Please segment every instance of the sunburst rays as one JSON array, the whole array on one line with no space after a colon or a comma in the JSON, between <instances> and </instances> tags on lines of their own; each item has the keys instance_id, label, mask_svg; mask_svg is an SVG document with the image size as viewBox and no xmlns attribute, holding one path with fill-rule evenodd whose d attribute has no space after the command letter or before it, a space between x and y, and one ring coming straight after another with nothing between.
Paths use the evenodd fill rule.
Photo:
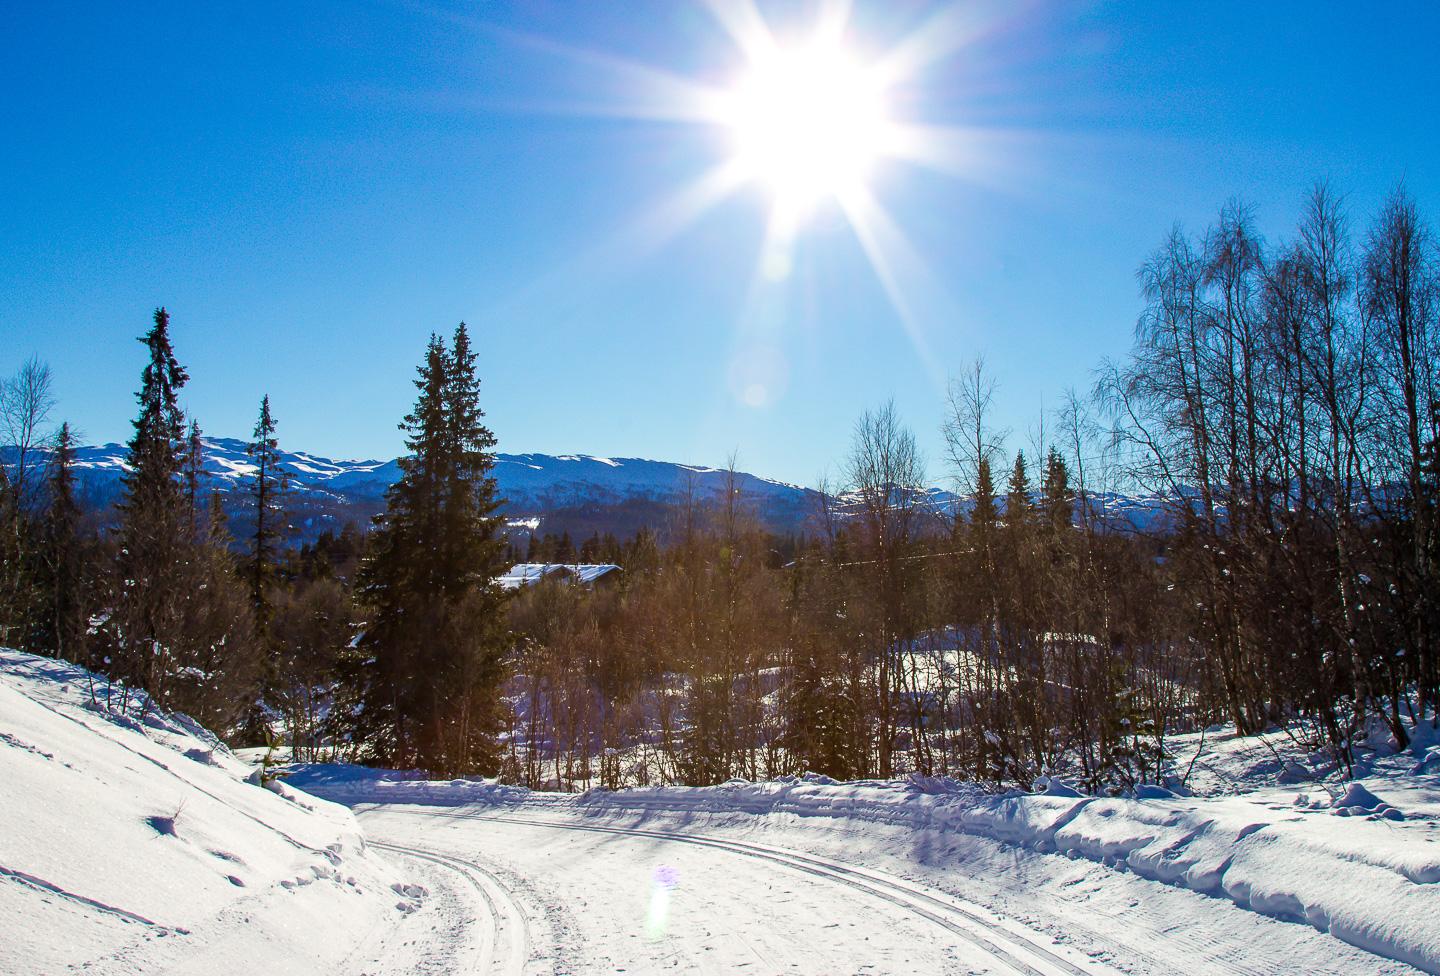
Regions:
<instances>
[{"instance_id":1,"label":"sunburst rays","mask_svg":"<svg viewBox=\"0 0 1440 976\"><path fill-rule=\"evenodd\" d=\"M677 187L658 193L654 204L595 248L609 256L606 263L649 255L749 187L766 192L768 211L752 281L742 289L728 389L736 402L756 408L773 404L784 387L783 324L775 321L775 309L791 307L782 292L791 286L797 247L817 211L832 206L844 217L927 375L940 384L944 375L930 351L925 319L916 306L940 290L919 252L879 195L878 187L909 165L989 188L1004 188L1004 148L1017 140L1006 131L926 120L923 75L997 28L1003 19L994 9L968 4L945 7L889 45L866 56L853 53L859 31L848 0L820 0L803 30L776 32L753 0L702 0L721 37L734 50L728 83L689 77L611 54L528 36L514 40L580 66L597 78L585 97L541 107L547 113L571 111L575 116L623 118L703 129L721 149L712 165ZM766 99L813 99L828 116L808 126ZM904 89L904 117L890 117L888 94ZM840 87L834 100L821 101L825 85ZM835 221L818 221L829 232Z\"/></svg>"}]
</instances>

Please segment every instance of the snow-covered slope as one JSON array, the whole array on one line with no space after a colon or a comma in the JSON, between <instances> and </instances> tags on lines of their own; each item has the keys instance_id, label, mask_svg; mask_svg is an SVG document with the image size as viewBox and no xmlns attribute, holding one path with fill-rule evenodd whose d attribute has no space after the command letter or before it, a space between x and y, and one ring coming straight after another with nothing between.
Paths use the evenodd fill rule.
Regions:
<instances>
[{"instance_id":1,"label":"snow-covered slope","mask_svg":"<svg viewBox=\"0 0 1440 976\"><path fill-rule=\"evenodd\" d=\"M249 768L186 718L146 708L72 665L0 649L0 973L384 973L492 971L487 960L511 964L504 972L612 972L643 961L720 972L716 959L768 958L768 971L853 972L836 959L881 959L884 972L963 971L1367 974L1440 973L1440 743L1428 723L1404 753L1380 743L1361 762L1362 781L1343 785L1295 746L1208 732L1190 783L1225 795L1195 798L1151 787L1126 797L1087 797L1054 780L1002 796L945 779L842 783L814 776L695 789L656 788L576 795L543 794L483 781L429 782L407 774L340 766L294 767L286 785L254 786ZM670 932L655 932L651 869L676 901ZM352 813L315 795L361 806L361 821L407 874L372 855ZM733 935L711 923L717 909L745 922ZM1198 735L1175 743L1179 753L1203 746Z\"/></svg>"},{"instance_id":2,"label":"snow-covered slope","mask_svg":"<svg viewBox=\"0 0 1440 976\"><path fill-rule=\"evenodd\" d=\"M406 882L368 851L352 814L342 807L275 784L274 791L245 781L252 771L194 722L131 702L124 707L103 681L65 663L0 649L0 921L0 974L46 974L81 970L99 973L314 973L340 970L371 932L393 926L400 917L394 885Z\"/></svg>"}]
</instances>

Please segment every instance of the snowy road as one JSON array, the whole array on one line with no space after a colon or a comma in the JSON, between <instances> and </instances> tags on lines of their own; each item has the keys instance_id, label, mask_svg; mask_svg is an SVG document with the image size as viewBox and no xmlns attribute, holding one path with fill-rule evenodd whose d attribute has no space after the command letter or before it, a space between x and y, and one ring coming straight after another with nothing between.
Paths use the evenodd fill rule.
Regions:
<instances>
[{"instance_id":1,"label":"snowy road","mask_svg":"<svg viewBox=\"0 0 1440 976\"><path fill-rule=\"evenodd\" d=\"M818 777L575 794L544 793L482 780L426 781L413 774L338 765L300 767L258 789L251 768L186 719L153 710L142 720L94 706L111 696L72 665L0 650L0 920L0 974L32 974L356 976L600 973L977 974L1228 976L1391 976L1440 971L1440 790L1434 775L1409 772L1414 753L1396 758L1400 771L1368 779L1406 812L1397 821L1357 784L1334 800L1286 787L1245 796L1112 798L1049 793L994 795L963 783L917 780L840 783Z\"/></svg>"},{"instance_id":2,"label":"snowy road","mask_svg":"<svg viewBox=\"0 0 1440 976\"><path fill-rule=\"evenodd\" d=\"M511 974L568 973L932 973L1079 976L1110 971L1039 934L948 895L892 876L805 853L695 833L579 823L485 813L424 811L388 807L364 811L360 818L373 842L390 854L424 865L431 892L424 906L405 925L417 943L429 940L433 967L405 961L415 971ZM395 972L393 935L374 972Z\"/></svg>"}]
</instances>

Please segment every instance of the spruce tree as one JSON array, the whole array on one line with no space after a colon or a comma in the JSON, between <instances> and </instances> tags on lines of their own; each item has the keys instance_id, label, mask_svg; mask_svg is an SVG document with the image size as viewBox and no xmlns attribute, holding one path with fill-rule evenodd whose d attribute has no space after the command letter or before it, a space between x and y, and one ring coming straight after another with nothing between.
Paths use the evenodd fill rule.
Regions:
<instances>
[{"instance_id":1,"label":"spruce tree","mask_svg":"<svg viewBox=\"0 0 1440 976\"><path fill-rule=\"evenodd\" d=\"M44 596L37 558L37 545L34 521L23 505L19 480L11 477L4 464L0 462L0 646L12 646L24 649L36 649L41 638L36 628L43 613Z\"/></svg>"},{"instance_id":2,"label":"spruce tree","mask_svg":"<svg viewBox=\"0 0 1440 976\"><path fill-rule=\"evenodd\" d=\"M227 528L221 493L212 489L206 509L203 536L190 545L183 584L188 594L183 603L182 629L176 645L178 669L172 703L214 731L244 745L259 745L266 741L271 717L257 702L267 663L263 646L256 639L256 628L247 585L233 551L233 541Z\"/></svg>"},{"instance_id":3,"label":"spruce tree","mask_svg":"<svg viewBox=\"0 0 1440 976\"><path fill-rule=\"evenodd\" d=\"M555 541L554 548L549 562L563 564L574 563L576 558L573 542L567 528L563 531L560 537Z\"/></svg>"},{"instance_id":4,"label":"spruce tree","mask_svg":"<svg viewBox=\"0 0 1440 976\"><path fill-rule=\"evenodd\" d=\"M1022 629L1030 623L1029 615L1036 586L1034 554L1034 510L1030 495L1030 484L1024 452L1017 452L1007 486L1001 547L1003 555L998 566L1003 579L1000 596L1009 604L998 616L1004 619L1006 625Z\"/></svg>"},{"instance_id":5,"label":"spruce tree","mask_svg":"<svg viewBox=\"0 0 1440 976\"><path fill-rule=\"evenodd\" d=\"M203 469L203 449L202 432L198 422L192 418L190 423L186 448L184 477L187 505L192 526L198 530L200 513L199 504L199 489L201 476Z\"/></svg>"},{"instance_id":6,"label":"spruce tree","mask_svg":"<svg viewBox=\"0 0 1440 976\"><path fill-rule=\"evenodd\" d=\"M1023 451L1018 451L1007 486L1006 505L1004 521L1008 528L1018 529L1026 525L1030 518L1032 507L1030 495L1030 484Z\"/></svg>"},{"instance_id":7,"label":"spruce tree","mask_svg":"<svg viewBox=\"0 0 1440 976\"><path fill-rule=\"evenodd\" d=\"M49 480L49 508L46 522L49 580L49 643L57 657L78 661L84 632L81 595L80 509L75 493L74 463L75 453L74 437L68 422L63 422L59 431L52 456Z\"/></svg>"},{"instance_id":8,"label":"spruce tree","mask_svg":"<svg viewBox=\"0 0 1440 976\"><path fill-rule=\"evenodd\" d=\"M163 307L155 310L153 326L139 341L146 346L148 357L137 398L140 408L128 446L128 468L122 480L124 494L119 506L120 515L117 602L113 633L119 675L139 683L153 696L164 702L173 665L172 645L178 636L181 596L180 577L192 536L181 478L185 452L185 420L177 396L189 377L173 352L169 332L169 315Z\"/></svg>"},{"instance_id":9,"label":"spruce tree","mask_svg":"<svg viewBox=\"0 0 1440 976\"><path fill-rule=\"evenodd\" d=\"M284 517L283 502L288 483L287 475L280 466L276 425L270 409L269 397L265 394L262 398L259 414L247 452L254 466L250 492L255 510L255 528L250 540L249 587L258 633L263 641L268 629L272 610L269 592L273 581L278 546L283 534Z\"/></svg>"},{"instance_id":10,"label":"spruce tree","mask_svg":"<svg viewBox=\"0 0 1440 976\"><path fill-rule=\"evenodd\" d=\"M1047 457L1046 468L1041 487L1042 507L1051 531L1058 535L1062 535L1071 528L1073 519L1074 495L1069 485L1069 467L1060 453L1052 447Z\"/></svg>"},{"instance_id":11,"label":"spruce tree","mask_svg":"<svg viewBox=\"0 0 1440 976\"><path fill-rule=\"evenodd\" d=\"M970 519L972 526L986 540L996 527L998 520L994 482L989 458L981 458L978 465L976 487Z\"/></svg>"},{"instance_id":12,"label":"spruce tree","mask_svg":"<svg viewBox=\"0 0 1440 976\"><path fill-rule=\"evenodd\" d=\"M494 771L497 758L494 746L502 656L508 641L503 612L504 594L493 581L503 570L504 551L493 470L495 438L482 421L473 353L463 324L448 351L440 337L432 335L416 383L419 393L414 410L402 422L408 454L400 460L401 477L387 494L387 511L379 517L360 581L360 595L370 605L372 622L362 641L369 652L359 732L370 748L370 759L403 766L420 765L440 775Z\"/></svg>"},{"instance_id":13,"label":"spruce tree","mask_svg":"<svg viewBox=\"0 0 1440 976\"><path fill-rule=\"evenodd\" d=\"M479 380L476 374L476 355L472 350L466 325L462 321L455 331L443 390L447 439L446 450L451 459L442 515L448 587L487 584L503 565L504 539L499 535L504 520L496 514L500 504L493 475L495 436L483 423L484 413L479 404Z\"/></svg>"}]
</instances>

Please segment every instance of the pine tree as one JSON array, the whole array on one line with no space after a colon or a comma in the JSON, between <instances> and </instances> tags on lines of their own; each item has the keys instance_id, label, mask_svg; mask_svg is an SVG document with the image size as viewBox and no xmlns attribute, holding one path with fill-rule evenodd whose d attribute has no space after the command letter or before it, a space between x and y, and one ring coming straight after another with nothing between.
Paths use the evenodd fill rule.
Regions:
<instances>
[{"instance_id":1,"label":"pine tree","mask_svg":"<svg viewBox=\"0 0 1440 976\"><path fill-rule=\"evenodd\" d=\"M255 508L255 528L251 540L248 573L251 599L259 635L263 641L267 633L272 611L269 593L274 575L278 544L282 536L284 520L283 501L289 480L280 465L275 422L271 413L269 398L266 394L262 399L252 441L246 448L255 469L249 489Z\"/></svg>"},{"instance_id":2,"label":"pine tree","mask_svg":"<svg viewBox=\"0 0 1440 976\"><path fill-rule=\"evenodd\" d=\"M493 470L495 437L482 423L474 356L464 325L457 329L452 350L432 334L416 384L419 393L414 410L402 422L408 453L400 462L401 478L387 493L387 510L377 521L371 551L361 571L360 593L372 608L372 622L363 639L374 660L366 673L360 734L370 743L370 758L399 765L417 764L443 775L494 770L497 758L494 746L502 655L508 641L503 612L504 594L493 581L505 567Z\"/></svg>"}]
</instances>

